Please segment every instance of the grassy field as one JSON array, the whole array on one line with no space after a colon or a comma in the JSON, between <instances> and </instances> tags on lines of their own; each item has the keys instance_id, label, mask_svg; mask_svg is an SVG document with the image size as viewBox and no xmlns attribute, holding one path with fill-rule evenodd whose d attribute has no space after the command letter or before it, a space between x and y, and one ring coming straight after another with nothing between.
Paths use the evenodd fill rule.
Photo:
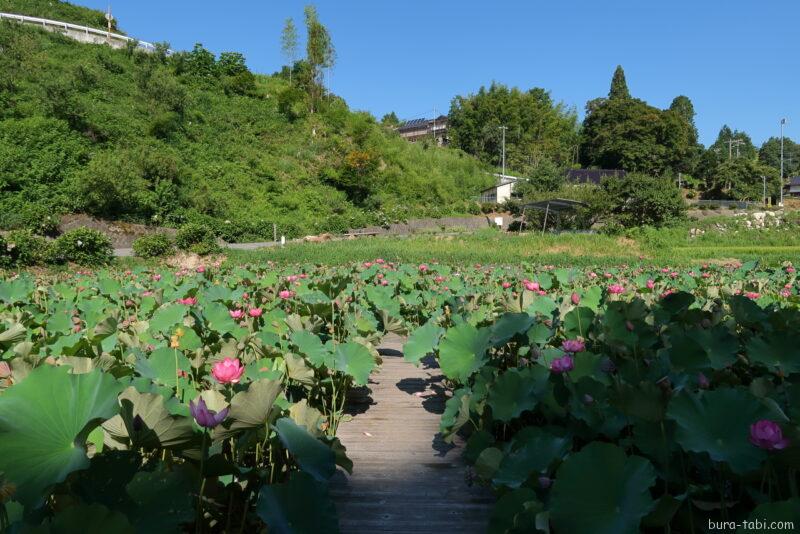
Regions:
<instances>
[{"instance_id":1,"label":"grassy field","mask_svg":"<svg viewBox=\"0 0 800 534\"><path fill-rule=\"evenodd\" d=\"M800 239L789 236L779 241L756 236L737 235L730 238L684 239L678 231L660 231L650 234L645 232L629 237L616 237L594 234L528 235L502 234L496 231L488 230L475 233L452 236L425 235L406 237L379 237L321 243L307 243L289 244L283 248L254 251L229 251L228 262L242 263L270 260L282 263L309 263L338 264L354 261L368 261L379 257L392 261L412 262L483 263L507 263L532 262L557 265L592 266L644 263L687 265L705 262L758 260L766 264L777 264L787 261L800 262Z\"/></svg>"}]
</instances>

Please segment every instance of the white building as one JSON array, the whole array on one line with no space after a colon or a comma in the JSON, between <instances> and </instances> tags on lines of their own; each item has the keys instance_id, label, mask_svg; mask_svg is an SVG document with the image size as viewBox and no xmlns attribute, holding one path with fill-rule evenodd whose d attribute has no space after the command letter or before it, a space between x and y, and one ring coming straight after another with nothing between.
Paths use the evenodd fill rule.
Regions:
<instances>
[{"instance_id":1,"label":"white building","mask_svg":"<svg viewBox=\"0 0 800 534\"><path fill-rule=\"evenodd\" d=\"M499 174L493 174L497 179L497 183L496 185L481 191L480 202L487 203L497 203L499 204L511 199L514 187L516 183L520 178L508 175Z\"/></svg>"}]
</instances>

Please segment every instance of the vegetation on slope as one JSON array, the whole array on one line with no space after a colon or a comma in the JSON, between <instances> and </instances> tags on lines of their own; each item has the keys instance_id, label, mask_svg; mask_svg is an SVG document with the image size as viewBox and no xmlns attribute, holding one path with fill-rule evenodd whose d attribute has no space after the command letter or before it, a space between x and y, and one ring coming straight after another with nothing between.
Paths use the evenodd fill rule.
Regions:
<instances>
[{"instance_id":1,"label":"vegetation on slope","mask_svg":"<svg viewBox=\"0 0 800 534\"><path fill-rule=\"evenodd\" d=\"M0 180L0 229L30 226L47 214L85 212L102 217L175 226L190 222L205 222L226 240L272 238L274 222L280 234L293 236L400 220L414 216L437 216L478 210L471 198L492 181L483 165L461 151L409 144L376 122L370 114L350 111L344 101L320 89L307 61L297 61L291 70L270 76L252 75L239 53L223 53L217 58L198 44L193 51L171 55L125 50L76 43L62 36L10 22L0 24Z\"/></svg>"},{"instance_id":2,"label":"vegetation on slope","mask_svg":"<svg viewBox=\"0 0 800 534\"><path fill-rule=\"evenodd\" d=\"M0 12L4 12L50 19L81 25L105 29L107 25L104 12L98 10L76 5L64 1L50 0L0 0ZM114 19L111 26L115 31L120 32Z\"/></svg>"}]
</instances>

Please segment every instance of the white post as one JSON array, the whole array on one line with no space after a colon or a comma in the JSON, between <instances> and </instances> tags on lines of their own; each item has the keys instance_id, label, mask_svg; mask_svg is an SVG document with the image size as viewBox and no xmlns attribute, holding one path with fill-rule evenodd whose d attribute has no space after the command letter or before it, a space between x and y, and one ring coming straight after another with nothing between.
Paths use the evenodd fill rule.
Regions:
<instances>
[{"instance_id":1,"label":"white post","mask_svg":"<svg viewBox=\"0 0 800 534\"><path fill-rule=\"evenodd\" d=\"M281 238L281 246L285 246L286 240L284 235L282 235Z\"/></svg>"}]
</instances>

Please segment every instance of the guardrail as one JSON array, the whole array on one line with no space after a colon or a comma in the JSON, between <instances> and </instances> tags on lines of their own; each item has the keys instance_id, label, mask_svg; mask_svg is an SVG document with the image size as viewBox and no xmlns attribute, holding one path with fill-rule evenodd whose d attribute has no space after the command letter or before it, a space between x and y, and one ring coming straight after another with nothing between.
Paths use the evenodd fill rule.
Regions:
<instances>
[{"instance_id":1,"label":"guardrail","mask_svg":"<svg viewBox=\"0 0 800 534\"><path fill-rule=\"evenodd\" d=\"M0 20L8 19L27 24L39 26L50 31L61 31L66 35L82 42L98 43L101 42L91 37L98 37L104 39L110 44L116 43L118 46L123 47L130 43L135 43L137 47L149 52L156 51L156 45L145 41L141 41L127 36L106 31L95 28L73 24L65 22L22 15L0 12ZM171 49L166 52L171 55ZM83 40L80 36L86 36Z\"/></svg>"}]
</instances>

